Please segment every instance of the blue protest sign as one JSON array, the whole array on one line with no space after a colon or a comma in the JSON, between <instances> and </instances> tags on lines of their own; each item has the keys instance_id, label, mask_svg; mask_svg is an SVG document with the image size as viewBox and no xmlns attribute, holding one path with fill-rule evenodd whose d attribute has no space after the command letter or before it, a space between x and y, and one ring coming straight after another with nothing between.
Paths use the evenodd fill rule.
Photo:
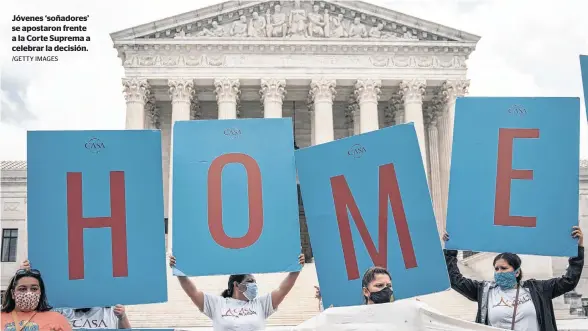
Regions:
<instances>
[{"instance_id":1,"label":"blue protest sign","mask_svg":"<svg viewBox=\"0 0 588 331\"><path fill-rule=\"evenodd\" d=\"M588 56L584 55L580 55L581 74L583 86L583 90L585 109L587 116L587 120L588 118Z\"/></svg>"},{"instance_id":2,"label":"blue protest sign","mask_svg":"<svg viewBox=\"0 0 588 331\"><path fill-rule=\"evenodd\" d=\"M303 149L296 151L296 162L309 232L324 306L346 306L362 304L361 282L364 271L374 265L386 268L391 272L395 299L401 299L449 289L449 283L444 259L416 134L413 124L404 124Z\"/></svg>"},{"instance_id":3,"label":"blue protest sign","mask_svg":"<svg viewBox=\"0 0 588 331\"><path fill-rule=\"evenodd\" d=\"M457 99L456 108L450 178L447 220L447 230L451 238L445 247L451 249L496 252L508 251L523 254L554 256L576 256L578 243L570 236L573 225L578 225L579 191L579 98L555 98L469 97Z\"/></svg>"},{"instance_id":4,"label":"blue protest sign","mask_svg":"<svg viewBox=\"0 0 588 331\"><path fill-rule=\"evenodd\" d=\"M229 274L263 273L299 270L298 256L301 252L298 201L294 160L294 147L291 118L274 119L207 120L176 122L173 131L173 213L172 219L173 253L177 261L174 275L187 275L191 276Z\"/></svg>"},{"instance_id":5,"label":"blue protest sign","mask_svg":"<svg viewBox=\"0 0 588 331\"><path fill-rule=\"evenodd\" d=\"M159 131L135 130L131 131L29 131L27 137L28 251L32 267L42 272L51 306L81 308L86 307L141 304L167 301L166 265L163 214L161 136Z\"/></svg>"}]
</instances>

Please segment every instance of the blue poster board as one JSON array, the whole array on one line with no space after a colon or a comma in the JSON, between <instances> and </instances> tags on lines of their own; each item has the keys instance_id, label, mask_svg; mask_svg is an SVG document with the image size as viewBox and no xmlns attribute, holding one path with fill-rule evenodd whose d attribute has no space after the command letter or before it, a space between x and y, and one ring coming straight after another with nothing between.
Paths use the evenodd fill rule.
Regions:
<instances>
[{"instance_id":1,"label":"blue poster board","mask_svg":"<svg viewBox=\"0 0 588 331\"><path fill-rule=\"evenodd\" d=\"M131 131L29 131L27 136L28 252L32 268L41 270L46 286L51 306L76 308L154 303L167 301L166 265L163 208L161 136L159 131L135 130Z\"/></svg>"},{"instance_id":2,"label":"blue poster board","mask_svg":"<svg viewBox=\"0 0 588 331\"><path fill-rule=\"evenodd\" d=\"M303 149L296 151L296 162L307 222L324 306L347 306L363 304L361 283L364 271L372 266L387 267L391 274L395 299L400 299L442 291L449 288L449 282L416 133L413 124L403 124Z\"/></svg>"},{"instance_id":3,"label":"blue poster board","mask_svg":"<svg viewBox=\"0 0 588 331\"><path fill-rule=\"evenodd\" d=\"M551 256L575 256L577 252L577 241L571 238L572 226L578 225L579 191L579 123L580 109L579 98L551 98L470 97L457 99L452 153L447 220L447 230L451 238L445 247L450 249L527 254Z\"/></svg>"},{"instance_id":4,"label":"blue poster board","mask_svg":"<svg viewBox=\"0 0 588 331\"><path fill-rule=\"evenodd\" d=\"M173 131L173 209L172 220L173 254L177 260L175 275L199 276L204 275L261 273L301 270L297 260L301 250L298 202L294 156L294 145L292 133L292 122L290 118L270 119L207 120L176 122Z\"/></svg>"},{"instance_id":5,"label":"blue poster board","mask_svg":"<svg viewBox=\"0 0 588 331\"><path fill-rule=\"evenodd\" d=\"M587 120L588 118L588 56L584 55L581 55L580 57L581 73L583 88L584 101L585 109L587 116Z\"/></svg>"}]
</instances>

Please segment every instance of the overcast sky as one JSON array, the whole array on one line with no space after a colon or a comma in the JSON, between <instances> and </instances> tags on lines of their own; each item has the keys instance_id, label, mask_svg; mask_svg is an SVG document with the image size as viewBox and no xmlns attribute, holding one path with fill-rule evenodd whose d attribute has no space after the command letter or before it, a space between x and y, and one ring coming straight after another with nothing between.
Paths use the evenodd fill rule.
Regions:
<instances>
[{"instance_id":1,"label":"overcast sky","mask_svg":"<svg viewBox=\"0 0 588 331\"><path fill-rule=\"evenodd\" d=\"M26 160L26 130L45 129L123 129L125 121L125 104L121 88L122 66L112 45L110 33L221 2L208 0L190 1L126 0L122 1L29 0L25 1L2 1L0 36L1 89L0 160ZM371 1L382 6L482 36L477 48L468 62L468 75L471 80L470 96L582 96L582 90L578 54L588 54L588 0L560 0L556 1L536 0L407 0L401 1ZM92 40L89 53L60 54L61 61L54 63L27 63L11 62L10 43L12 19L14 14L25 15L90 15L88 26ZM588 144L584 103L582 97L582 158L588 158Z\"/></svg>"}]
</instances>

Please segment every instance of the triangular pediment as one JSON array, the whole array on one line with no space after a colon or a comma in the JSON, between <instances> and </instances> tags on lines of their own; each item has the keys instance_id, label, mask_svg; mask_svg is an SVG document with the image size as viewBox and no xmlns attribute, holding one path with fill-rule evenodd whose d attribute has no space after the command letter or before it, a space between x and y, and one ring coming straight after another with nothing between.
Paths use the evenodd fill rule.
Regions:
<instances>
[{"instance_id":1,"label":"triangular pediment","mask_svg":"<svg viewBox=\"0 0 588 331\"><path fill-rule=\"evenodd\" d=\"M330 0L332 1L229 1L110 34L114 41L182 39L194 40L205 39L316 39L324 38L341 39L380 39L388 41L403 40L438 42L450 41L455 42L476 43L481 37L361 1Z\"/></svg>"}]
</instances>

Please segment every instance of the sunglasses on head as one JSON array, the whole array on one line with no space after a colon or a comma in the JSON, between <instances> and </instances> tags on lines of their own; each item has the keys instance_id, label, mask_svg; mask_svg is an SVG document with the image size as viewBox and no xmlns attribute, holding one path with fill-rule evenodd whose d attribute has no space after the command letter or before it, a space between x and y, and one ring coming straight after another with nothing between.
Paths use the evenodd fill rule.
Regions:
<instances>
[{"instance_id":1,"label":"sunglasses on head","mask_svg":"<svg viewBox=\"0 0 588 331\"><path fill-rule=\"evenodd\" d=\"M27 275L31 275L40 276L40 271L36 269L18 269L15 274L16 276Z\"/></svg>"}]
</instances>

